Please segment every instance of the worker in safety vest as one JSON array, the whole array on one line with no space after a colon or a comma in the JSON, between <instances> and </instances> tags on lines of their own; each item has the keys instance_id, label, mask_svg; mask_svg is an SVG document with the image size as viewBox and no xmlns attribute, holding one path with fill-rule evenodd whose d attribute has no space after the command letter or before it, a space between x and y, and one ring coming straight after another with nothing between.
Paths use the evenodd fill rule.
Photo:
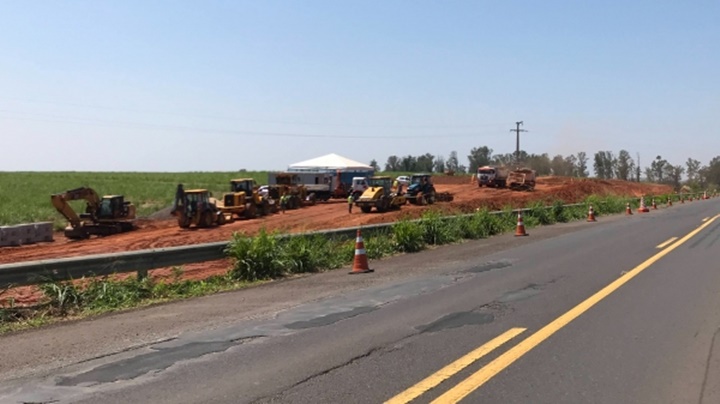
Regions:
<instances>
[{"instance_id":1,"label":"worker in safety vest","mask_svg":"<svg viewBox=\"0 0 720 404\"><path fill-rule=\"evenodd\" d=\"M283 214L284 214L287 207L288 196L285 194L283 194L280 199L281 210Z\"/></svg>"},{"instance_id":2,"label":"worker in safety vest","mask_svg":"<svg viewBox=\"0 0 720 404\"><path fill-rule=\"evenodd\" d=\"M348 196L348 213L350 214L352 213L352 209L354 201L353 193Z\"/></svg>"}]
</instances>

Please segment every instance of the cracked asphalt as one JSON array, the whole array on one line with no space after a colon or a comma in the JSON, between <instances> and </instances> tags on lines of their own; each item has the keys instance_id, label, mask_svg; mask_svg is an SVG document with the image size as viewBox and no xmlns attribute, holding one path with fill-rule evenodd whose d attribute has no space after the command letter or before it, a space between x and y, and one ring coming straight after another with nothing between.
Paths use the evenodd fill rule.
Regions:
<instances>
[{"instance_id":1,"label":"cracked asphalt","mask_svg":"<svg viewBox=\"0 0 720 404\"><path fill-rule=\"evenodd\" d=\"M463 402L512 403L647 402L720 403L720 343L716 343L720 321L720 222L709 219L705 227L657 260L646 261L663 249L656 247L673 236L682 238L720 211L720 200L712 199L633 216L599 217L597 223L581 222L531 229L531 237L515 238L510 235L449 246L374 262L375 273L350 276L343 270L296 278L239 291L99 317L0 337L5 350L0 365L0 402L159 403L382 403L511 329L521 328L518 336L447 374L440 384L422 388L413 402L445 401L461 382L503 361L524 338L544 333L556 320L611 283L641 267L641 272L516 358L463 397Z\"/></svg>"}]
</instances>

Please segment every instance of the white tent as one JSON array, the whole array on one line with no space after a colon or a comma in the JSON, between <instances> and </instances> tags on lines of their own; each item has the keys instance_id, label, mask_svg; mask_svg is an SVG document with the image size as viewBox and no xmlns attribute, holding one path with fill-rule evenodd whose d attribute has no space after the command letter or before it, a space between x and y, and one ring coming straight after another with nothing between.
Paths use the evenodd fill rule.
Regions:
<instances>
[{"instance_id":1,"label":"white tent","mask_svg":"<svg viewBox=\"0 0 720 404\"><path fill-rule=\"evenodd\" d=\"M332 153L327 155L304 161L289 165L288 169L291 171L302 171L325 170L358 171L374 171L371 166L355 161L339 155Z\"/></svg>"}]
</instances>

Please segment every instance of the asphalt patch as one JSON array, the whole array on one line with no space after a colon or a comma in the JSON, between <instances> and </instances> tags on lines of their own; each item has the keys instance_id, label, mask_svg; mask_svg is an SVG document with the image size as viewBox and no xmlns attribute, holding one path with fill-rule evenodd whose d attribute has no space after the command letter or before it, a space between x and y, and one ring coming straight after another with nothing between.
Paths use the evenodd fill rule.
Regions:
<instances>
[{"instance_id":1,"label":"asphalt patch","mask_svg":"<svg viewBox=\"0 0 720 404\"><path fill-rule=\"evenodd\" d=\"M172 348L152 348L156 351L100 366L89 371L71 377L60 377L55 385L62 386L72 386L110 383L122 380L131 380L153 371L162 371L178 362L197 358L211 353L222 352L242 342L236 341L213 341L209 342L193 342Z\"/></svg>"},{"instance_id":2,"label":"asphalt patch","mask_svg":"<svg viewBox=\"0 0 720 404\"><path fill-rule=\"evenodd\" d=\"M416 328L423 333L429 333L471 325L480 325L487 324L495 320L495 316L490 313L484 313L473 311L468 312L458 312L447 315L429 324L418 327Z\"/></svg>"},{"instance_id":3,"label":"asphalt patch","mask_svg":"<svg viewBox=\"0 0 720 404\"><path fill-rule=\"evenodd\" d=\"M359 315L371 312L378 308L375 306L361 306L348 311L334 313L304 321L299 321L288 324L284 327L295 330L312 328L330 325L342 320L348 319Z\"/></svg>"},{"instance_id":4,"label":"asphalt patch","mask_svg":"<svg viewBox=\"0 0 720 404\"><path fill-rule=\"evenodd\" d=\"M476 267L472 268L462 271L464 273L480 273L489 271L493 270L506 268L512 266L512 262L509 260L500 260L496 261L492 261L484 263Z\"/></svg>"},{"instance_id":5,"label":"asphalt patch","mask_svg":"<svg viewBox=\"0 0 720 404\"><path fill-rule=\"evenodd\" d=\"M540 293L541 289L540 285L530 284L522 289L517 290L508 292L498 299L497 301L501 303L506 303L519 301L527 299Z\"/></svg>"}]
</instances>

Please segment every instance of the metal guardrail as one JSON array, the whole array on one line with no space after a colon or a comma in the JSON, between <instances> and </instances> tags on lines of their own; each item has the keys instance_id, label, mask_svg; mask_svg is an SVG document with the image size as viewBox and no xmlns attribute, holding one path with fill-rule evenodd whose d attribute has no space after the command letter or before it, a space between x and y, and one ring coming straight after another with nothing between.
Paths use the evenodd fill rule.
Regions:
<instances>
[{"instance_id":1,"label":"metal guardrail","mask_svg":"<svg viewBox=\"0 0 720 404\"><path fill-rule=\"evenodd\" d=\"M30 285L51 281L77 279L87 276L100 276L120 273L137 272L139 276L147 276L147 270L221 259L226 257L225 250L229 242L215 242L202 244L107 254L24 262L9 264L0 264L0 289L15 286ZM320 234L331 237L353 238L359 228L367 235L388 230L394 223L371 225L284 235L280 237L293 237ZM530 211L530 208L512 209L513 213ZM585 206L585 203L561 205L567 207ZM470 217L472 214L443 217L447 219L457 217ZM503 214L507 211L494 211L489 214ZM550 209L554 206L547 206L546 209ZM417 219L412 222L417 222L423 219Z\"/></svg>"}]
</instances>

